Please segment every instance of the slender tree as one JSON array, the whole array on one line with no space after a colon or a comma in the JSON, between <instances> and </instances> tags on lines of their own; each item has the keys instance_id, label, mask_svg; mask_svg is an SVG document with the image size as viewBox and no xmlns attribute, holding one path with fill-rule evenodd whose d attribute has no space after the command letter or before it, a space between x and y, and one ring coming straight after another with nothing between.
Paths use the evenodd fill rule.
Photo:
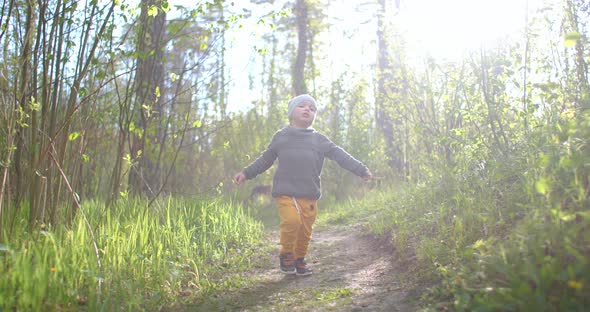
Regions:
<instances>
[{"instance_id":1,"label":"slender tree","mask_svg":"<svg viewBox=\"0 0 590 312\"><path fill-rule=\"evenodd\" d=\"M296 0L294 12L295 12L297 29L297 35L298 43L296 56L292 71L293 72L292 76L293 90L296 95L299 94L308 93L308 91L304 75L307 57L309 50L308 28L309 24L308 15L308 5L306 0Z\"/></svg>"},{"instance_id":2,"label":"slender tree","mask_svg":"<svg viewBox=\"0 0 590 312\"><path fill-rule=\"evenodd\" d=\"M405 172L406 163L404 159L403 148L404 144L402 128L403 103L402 102L405 82L401 62L402 45L393 45L388 38L389 33L387 18L388 8L387 1L383 0L379 0L377 19L377 85L375 117L376 121L384 136L389 165L403 176Z\"/></svg>"},{"instance_id":3,"label":"slender tree","mask_svg":"<svg viewBox=\"0 0 590 312\"><path fill-rule=\"evenodd\" d=\"M164 113L162 91L163 91L164 67L162 61L164 54L166 13L162 8L163 0L142 0L137 40L137 64L135 76L135 97L133 108L135 126L139 131L133 132L130 150L131 158L133 165L129 175L129 185L131 193L137 195L141 194L152 196L159 187L159 179L154 149L161 138L162 134L160 122Z\"/></svg>"}]
</instances>

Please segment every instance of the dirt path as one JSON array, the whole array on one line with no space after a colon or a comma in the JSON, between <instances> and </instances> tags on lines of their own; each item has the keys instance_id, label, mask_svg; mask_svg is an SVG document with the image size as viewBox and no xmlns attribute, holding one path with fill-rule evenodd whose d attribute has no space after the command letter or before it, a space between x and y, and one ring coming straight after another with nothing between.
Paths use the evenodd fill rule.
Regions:
<instances>
[{"instance_id":1,"label":"dirt path","mask_svg":"<svg viewBox=\"0 0 590 312\"><path fill-rule=\"evenodd\" d=\"M254 281L253 286L220 296L210 301L192 307L205 311L369 311L415 311L416 307L410 301L400 279L404 270L395 261L389 247L373 238L360 235L357 230L334 229L319 229L315 231L310 247L310 253L306 259L315 274L305 277L299 277L292 275L284 275L279 272L277 266L278 259L276 255L278 247L263 259L257 269L245 273Z\"/></svg>"}]
</instances>

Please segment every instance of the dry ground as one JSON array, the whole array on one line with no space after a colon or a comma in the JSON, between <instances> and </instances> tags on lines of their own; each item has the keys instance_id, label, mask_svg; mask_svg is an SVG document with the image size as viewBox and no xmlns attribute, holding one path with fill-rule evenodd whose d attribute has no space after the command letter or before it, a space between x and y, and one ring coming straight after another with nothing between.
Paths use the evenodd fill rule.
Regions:
<instances>
[{"instance_id":1,"label":"dry ground","mask_svg":"<svg viewBox=\"0 0 590 312\"><path fill-rule=\"evenodd\" d=\"M281 274L278 270L278 236L271 236L272 243L277 244L272 253L263 256L257 268L249 272L244 272L244 277L254 282L250 286L208 298L206 302L194 303L183 308L188 311L417 311L409 289L404 285L402 276L407 275L404 268L396 258L388 245L355 229L348 228L332 229L315 229L307 259L308 265L313 269L314 275L303 277Z\"/></svg>"}]
</instances>

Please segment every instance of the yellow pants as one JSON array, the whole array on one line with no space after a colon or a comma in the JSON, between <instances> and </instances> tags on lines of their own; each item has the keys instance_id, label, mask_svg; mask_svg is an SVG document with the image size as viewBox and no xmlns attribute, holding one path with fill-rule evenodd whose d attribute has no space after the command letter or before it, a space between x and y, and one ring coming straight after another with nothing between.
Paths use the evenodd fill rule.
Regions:
<instances>
[{"instance_id":1,"label":"yellow pants","mask_svg":"<svg viewBox=\"0 0 590 312\"><path fill-rule=\"evenodd\" d=\"M317 215L317 200L313 200L302 198L294 198L286 196L281 196L276 198L280 220L280 243L281 247L280 254L293 253L296 259L305 257L308 251L308 248L312 233L312 228Z\"/></svg>"}]
</instances>

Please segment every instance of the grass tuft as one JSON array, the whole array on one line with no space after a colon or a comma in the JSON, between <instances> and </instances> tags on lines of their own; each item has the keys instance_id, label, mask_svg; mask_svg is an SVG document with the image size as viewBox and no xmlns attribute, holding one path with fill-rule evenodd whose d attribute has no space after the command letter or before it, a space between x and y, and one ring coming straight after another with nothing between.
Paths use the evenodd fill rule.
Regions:
<instances>
[{"instance_id":1,"label":"grass tuft","mask_svg":"<svg viewBox=\"0 0 590 312\"><path fill-rule=\"evenodd\" d=\"M178 301L178 297L189 297L213 291L220 287L213 278L223 272L238 271L250 265L250 261L263 234L262 224L254 219L239 205L211 200L192 201L170 198L157 204L155 208L147 208L147 202L136 200L123 200L108 208L97 202L87 202L84 206L99 246L100 268L92 246L91 237L80 215L68 228L58 227L28 232L25 227L12 235L12 239L0 247L0 310L39 311L44 310L136 310L153 309Z\"/></svg>"}]
</instances>

